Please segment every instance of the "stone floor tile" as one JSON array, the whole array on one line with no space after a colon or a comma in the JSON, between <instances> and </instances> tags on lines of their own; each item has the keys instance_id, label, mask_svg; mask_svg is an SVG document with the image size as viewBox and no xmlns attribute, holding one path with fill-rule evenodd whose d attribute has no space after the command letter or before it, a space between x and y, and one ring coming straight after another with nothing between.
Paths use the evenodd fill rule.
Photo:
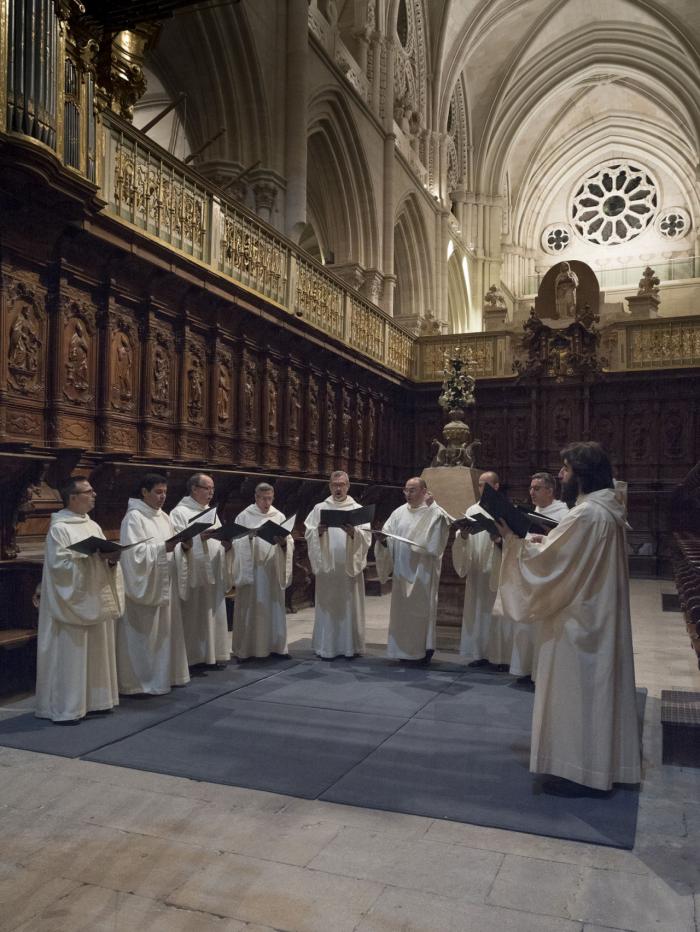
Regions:
<instances>
[{"instance_id":1,"label":"stone floor tile","mask_svg":"<svg viewBox=\"0 0 700 932\"><path fill-rule=\"evenodd\" d=\"M429 831L434 821L429 818L402 813L367 809L355 806L332 803L320 800L306 800L286 797L286 805L283 812L289 815L293 814L305 819L316 819L334 823L337 827L345 826L377 832L414 838L420 838Z\"/></svg>"},{"instance_id":2,"label":"stone floor tile","mask_svg":"<svg viewBox=\"0 0 700 932\"><path fill-rule=\"evenodd\" d=\"M13 932L17 927L26 922L59 899L77 888L76 882L60 878L54 878L2 861L0 865L0 932Z\"/></svg>"},{"instance_id":3,"label":"stone floor tile","mask_svg":"<svg viewBox=\"0 0 700 932\"><path fill-rule=\"evenodd\" d=\"M506 855L487 898L487 903L535 914L557 916L563 918L570 918L566 905L575 894L581 875L581 869L576 865L511 855Z\"/></svg>"},{"instance_id":4,"label":"stone floor tile","mask_svg":"<svg viewBox=\"0 0 700 932\"><path fill-rule=\"evenodd\" d=\"M504 856L497 853L455 845L451 846L423 839L404 838L352 828L344 828L338 834L310 864L310 868L346 876L350 876L445 896L483 901L493 882Z\"/></svg>"},{"instance_id":5,"label":"stone floor tile","mask_svg":"<svg viewBox=\"0 0 700 932\"><path fill-rule=\"evenodd\" d=\"M146 929L150 932L274 932L270 928L257 925L253 926L239 921L167 906L153 900L107 889L98 886L84 885L68 894L18 928L15 932L141 932Z\"/></svg>"},{"instance_id":6,"label":"stone floor tile","mask_svg":"<svg viewBox=\"0 0 700 932\"><path fill-rule=\"evenodd\" d=\"M439 897L389 886L381 895L357 927L356 932L581 932L581 924L560 918L530 914L504 908Z\"/></svg>"},{"instance_id":7,"label":"stone floor tile","mask_svg":"<svg viewBox=\"0 0 700 932\"><path fill-rule=\"evenodd\" d=\"M633 852L616 848L535 835L436 819L427 831L427 838L449 844L460 844L515 855L565 863L628 871L641 874L649 873L649 867Z\"/></svg>"},{"instance_id":8,"label":"stone floor tile","mask_svg":"<svg viewBox=\"0 0 700 932\"><path fill-rule=\"evenodd\" d=\"M288 932L352 932L382 890L381 884L229 854L221 854L215 865L195 875L167 899L169 904L266 925Z\"/></svg>"},{"instance_id":9,"label":"stone floor tile","mask_svg":"<svg viewBox=\"0 0 700 932\"><path fill-rule=\"evenodd\" d=\"M652 875L646 877L618 872L584 869L580 886L569 905L570 916L580 921L639 932L696 932L692 895L678 893L664 881Z\"/></svg>"},{"instance_id":10,"label":"stone floor tile","mask_svg":"<svg viewBox=\"0 0 700 932\"><path fill-rule=\"evenodd\" d=\"M210 867L219 855L193 845L81 823L62 828L60 834L48 837L45 847L31 856L25 865L30 869L51 877L60 877L154 899L163 899L198 871Z\"/></svg>"},{"instance_id":11,"label":"stone floor tile","mask_svg":"<svg viewBox=\"0 0 700 932\"><path fill-rule=\"evenodd\" d=\"M308 864L336 835L340 828L337 824L316 819L307 819L298 814L257 812L228 811L209 804L182 822L178 829L178 837L187 838L188 842L206 848L302 866Z\"/></svg>"}]
</instances>

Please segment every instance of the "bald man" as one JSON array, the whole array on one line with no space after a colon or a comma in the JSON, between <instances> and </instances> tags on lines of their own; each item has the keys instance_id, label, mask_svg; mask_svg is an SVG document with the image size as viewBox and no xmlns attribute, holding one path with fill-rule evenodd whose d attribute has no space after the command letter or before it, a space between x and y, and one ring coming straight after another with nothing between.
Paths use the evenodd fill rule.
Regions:
<instances>
[{"instance_id":1,"label":"bald man","mask_svg":"<svg viewBox=\"0 0 700 932\"><path fill-rule=\"evenodd\" d=\"M496 541L485 531L475 534L457 530L452 550L453 564L458 575L466 580L460 647L460 654L471 659L473 665L493 664L505 672L509 667L512 649L512 623L506 618L493 619L492 612L497 590L501 561L501 551ZM479 492L487 484L498 490L500 486L499 476L494 471L486 471L479 478ZM480 514L490 517L476 502L466 510L466 517Z\"/></svg>"},{"instance_id":2,"label":"bald man","mask_svg":"<svg viewBox=\"0 0 700 932\"><path fill-rule=\"evenodd\" d=\"M442 557L447 541L449 526L444 513L437 505L426 501L429 495L425 481L418 476L406 480L404 491L406 502L392 513L382 528L384 532L408 539L412 544L389 537L380 537L375 548L376 564L379 578L383 583L392 575L392 590L387 652L388 658L428 664L434 652L439 583Z\"/></svg>"}]
</instances>

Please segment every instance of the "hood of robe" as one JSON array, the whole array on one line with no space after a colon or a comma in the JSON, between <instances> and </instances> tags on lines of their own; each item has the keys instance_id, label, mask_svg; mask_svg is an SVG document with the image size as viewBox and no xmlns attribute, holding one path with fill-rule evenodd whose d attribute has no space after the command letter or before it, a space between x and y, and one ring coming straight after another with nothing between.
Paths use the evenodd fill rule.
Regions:
<instances>
[{"instance_id":1,"label":"hood of robe","mask_svg":"<svg viewBox=\"0 0 700 932\"><path fill-rule=\"evenodd\" d=\"M88 515L80 515L66 508L52 514L50 519L50 523L52 526L57 523L77 523L75 524L85 523L92 520Z\"/></svg>"},{"instance_id":2,"label":"hood of robe","mask_svg":"<svg viewBox=\"0 0 700 932\"><path fill-rule=\"evenodd\" d=\"M254 503L247 507L244 511L251 514L271 520L276 516L280 516L284 519L283 513L271 505L268 511L264 512Z\"/></svg>"},{"instance_id":3,"label":"hood of robe","mask_svg":"<svg viewBox=\"0 0 700 932\"><path fill-rule=\"evenodd\" d=\"M602 489L580 496L577 503L587 501L593 502L605 508L614 518L617 524L621 526L626 526L625 511L623 505L617 500L614 489Z\"/></svg>"},{"instance_id":4,"label":"hood of robe","mask_svg":"<svg viewBox=\"0 0 700 932\"><path fill-rule=\"evenodd\" d=\"M349 495L341 502L337 502L330 494L322 504L339 509L354 508L359 507L356 501Z\"/></svg>"},{"instance_id":5,"label":"hood of robe","mask_svg":"<svg viewBox=\"0 0 700 932\"><path fill-rule=\"evenodd\" d=\"M148 505L141 498L129 498L128 503L127 510L135 510L139 511L148 517L154 517L165 513L160 509L154 509Z\"/></svg>"},{"instance_id":6,"label":"hood of robe","mask_svg":"<svg viewBox=\"0 0 700 932\"><path fill-rule=\"evenodd\" d=\"M212 512L211 519L214 520L216 516L216 506L208 505L202 505L195 500L190 496L185 496L180 501L177 507L182 506L196 512L200 512L203 514L208 512Z\"/></svg>"}]
</instances>

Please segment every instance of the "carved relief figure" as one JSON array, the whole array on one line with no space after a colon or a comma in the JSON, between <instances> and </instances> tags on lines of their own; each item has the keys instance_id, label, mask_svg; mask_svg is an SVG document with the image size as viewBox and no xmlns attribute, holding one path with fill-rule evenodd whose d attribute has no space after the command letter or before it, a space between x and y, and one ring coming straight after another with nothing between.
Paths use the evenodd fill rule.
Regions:
<instances>
[{"instance_id":1,"label":"carved relief figure","mask_svg":"<svg viewBox=\"0 0 700 932\"><path fill-rule=\"evenodd\" d=\"M81 321L76 320L74 330L70 340L66 366L66 383L71 386L78 394L86 391L89 385L88 364L88 358L89 348Z\"/></svg>"},{"instance_id":2,"label":"carved relief figure","mask_svg":"<svg viewBox=\"0 0 700 932\"><path fill-rule=\"evenodd\" d=\"M159 346L155 350L151 398L153 402L160 406L166 405L169 401L170 390L169 386L170 366L169 360L163 348Z\"/></svg>"},{"instance_id":3,"label":"carved relief figure","mask_svg":"<svg viewBox=\"0 0 700 932\"><path fill-rule=\"evenodd\" d=\"M309 446L316 449L318 445L319 421L319 412L318 408L319 400L319 388L315 379L311 377L308 384L308 438Z\"/></svg>"},{"instance_id":4,"label":"carved relief figure","mask_svg":"<svg viewBox=\"0 0 700 932\"><path fill-rule=\"evenodd\" d=\"M552 419L552 435L555 442L560 448L570 441L571 432L570 425L570 412L567 405L563 403L558 403L553 410Z\"/></svg>"},{"instance_id":5,"label":"carved relief figure","mask_svg":"<svg viewBox=\"0 0 700 932\"><path fill-rule=\"evenodd\" d=\"M575 318L576 314L576 293L579 282L576 274L572 271L568 262L561 262L560 270L555 280L555 317L559 319L562 318Z\"/></svg>"},{"instance_id":6,"label":"carved relief figure","mask_svg":"<svg viewBox=\"0 0 700 932\"><path fill-rule=\"evenodd\" d=\"M337 414L336 415L335 393L334 389L329 385L326 390L326 450L329 455L335 452L336 426Z\"/></svg>"},{"instance_id":7,"label":"carved relief figure","mask_svg":"<svg viewBox=\"0 0 700 932\"><path fill-rule=\"evenodd\" d=\"M119 331L116 335L115 362L115 385L117 397L123 402L129 402L133 397L132 350L131 344L125 332Z\"/></svg>"},{"instance_id":8,"label":"carved relief figure","mask_svg":"<svg viewBox=\"0 0 700 932\"><path fill-rule=\"evenodd\" d=\"M350 395L344 390L342 400L342 443L341 452L343 457L348 457L350 452L351 430L352 425L351 402Z\"/></svg>"},{"instance_id":9,"label":"carved relief figure","mask_svg":"<svg viewBox=\"0 0 700 932\"><path fill-rule=\"evenodd\" d=\"M247 431L253 431L255 424L255 387L256 365L253 359L247 359L245 363L244 376L244 406L245 423Z\"/></svg>"},{"instance_id":10,"label":"carved relief figure","mask_svg":"<svg viewBox=\"0 0 700 932\"><path fill-rule=\"evenodd\" d=\"M201 417L203 406L203 387L204 379L201 360L195 355L190 356L190 365L187 373L188 385L188 408L189 418L191 422L198 422Z\"/></svg>"},{"instance_id":11,"label":"carved relief figure","mask_svg":"<svg viewBox=\"0 0 700 932\"><path fill-rule=\"evenodd\" d=\"M278 433L277 427L278 421L278 385L277 383L278 375L276 370L270 370L268 374L267 397L268 435L271 438L276 438Z\"/></svg>"},{"instance_id":12,"label":"carved relief figure","mask_svg":"<svg viewBox=\"0 0 700 932\"><path fill-rule=\"evenodd\" d=\"M357 402L356 423L355 456L356 460L362 460L364 455L364 441L365 437L364 412L364 402L362 398L358 396Z\"/></svg>"},{"instance_id":13,"label":"carved relief figure","mask_svg":"<svg viewBox=\"0 0 700 932\"><path fill-rule=\"evenodd\" d=\"M31 319L31 314L29 306L23 305L10 331L8 358L9 369L18 387L25 388L35 377L38 371L41 342L37 331Z\"/></svg>"},{"instance_id":14,"label":"carved relief figure","mask_svg":"<svg viewBox=\"0 0 700 932\"><path fill-rule=\"evenodd\" d=\"M665 454L670 458L679 458L684 455L683 430L683 421L680 412L676 411L671 411L665 417L662 430L663 436Z\"/></svg>"},{"instance_id":15,"label":"carved relief figure","mask_svg":"<svg viewBox=\"0 0 700 932\"><path fill-rule=\"evenodd\" d=\"M637 415L630 420L629 426L630 450L634 459L641 460L646 459L648 450L648 429L645 417L641 415Z\"/></svg>"},{"instance_id":16,"label":"carved relief figure","mask_svg":"<svg viewBox=\"0 0 700 932\"><path fill-rule=\"evenodd\" d=\"M230 402L230 378L228 370L226 366L220 364L219 369L217 392L217 418L220 423L224 424L229 420Z\"/></svg>"},{"instance_id":17,"label":"carved relief figure","mask_svg":"<svg viewBox=\"0 0 700 932\"><path fill-rule=\"evenodd\" d=\"M292 371L289 377L289 438L295 441L299 437L301 421L301 390L300 379L296 372Z\"/></svg>"},{"instance_id":18,"label":"carved relief figure","mask_svg":"<svg viewBox=\"0 0 700 932\"><path fill-rule=\"evenodd\" d=\"M367 427L367 457L370 461L373 457L376 431L376 415L374 401L370 398L368 402Z\"/></svg>"}]
</instances>

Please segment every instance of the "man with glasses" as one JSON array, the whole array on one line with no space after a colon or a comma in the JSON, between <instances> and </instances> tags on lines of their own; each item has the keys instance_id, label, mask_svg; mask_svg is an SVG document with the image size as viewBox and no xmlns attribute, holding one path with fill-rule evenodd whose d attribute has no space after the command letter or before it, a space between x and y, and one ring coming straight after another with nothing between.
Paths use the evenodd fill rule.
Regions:
<instances>
[{"instance_id":1,"label":"man with glasses","mask_svg":"<svg viewBox=\"0 0 700 932\"><path fill-rule=\"evenodd\" d=\"M352 657L363 654L365 647L365 598L363 573L371 540L369 525L329 527L321 523L321 511L326 510L351 510L361 506L348 494L350 483L346 472L334 471L329 479L330 496L315 506L305 522L309 559L316 579L315 596L315 617L312 641L313 650L321 659L330 660L337 656Z\"/></svg>"},{"instance_id":2,"label":"man with glasses","mask_svg":"<svg viewBox=\"0 0 700 932\"><path fill-rule=\"evenodd\" d=\"M115 655L115 622L123 610L123 582L118 553L80 553L67 548L92 536L104 539L102 529L87 515L95 506L96 494L86 476L74 476L61 491L64 508L52 515L46 546L39 609L36 698L35 715L65 725L76 725L88 714L109 712L119 703Z\"/></svg>"},{"instance_id":3,"label":"man with glasses","mask_svg":"<svg viewBox=\"0 0 700 932\"><path fill-rule=\"evenodd\" d=\"M425 480L419 477L408 478L403 491L407 502L392 513L381 530L388 536L380 536L375 551L378 575L383 583L392 575L392 587L387 656L392 659L428 664L434 652L435 645L438 591L442 558L449 532L449 525L444 512L434 503L427 504L428 491Z\"/></svg>"},{"instance_id":4,"label":"man with glasses","mask_svg":"<svg viewBox=\"0 0 700 932\"><path fill-rule=\"evenodd\" d=\"M187 482L187 494L169 514L176 534L183 530L192 522L201 518L204 523L212 523L213 527L194 538L189 553L177 547L174 555L176 576L187 578L187 586L180 601L180 606L188 663L190 667L202 665L223 669L231 657L231 635L228 629L225 598L234 581L234 552L230 541L219 542L210 538L209 533L222 525L211 506L215 490L214 480L208 475L200 472L190 476Z\"/></svg>"}]
</instances>

